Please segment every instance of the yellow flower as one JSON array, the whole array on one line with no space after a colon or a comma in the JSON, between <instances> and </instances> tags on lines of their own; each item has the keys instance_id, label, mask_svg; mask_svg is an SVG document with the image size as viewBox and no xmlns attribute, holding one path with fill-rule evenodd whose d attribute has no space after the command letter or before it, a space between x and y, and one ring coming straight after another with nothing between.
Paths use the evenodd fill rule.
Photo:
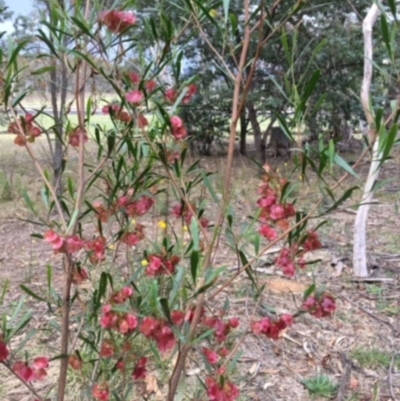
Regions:
<instances>
[{"instance_id":1,"label":"yellow flower","mask_svg":"<svg viewBox=\"0 0 400 401\"><path fill-rule=\"evenodd\" d=\"M162 220L158 222L158 227L161 229L165 230L167 227L167 223L164 221Z\"/></svg>"},{"instance_id":2,"label":"yellow flower","mask_svg":"<svg viewBox=\"0 0 400 401\"><path fill-rule=\"evenodd\" d=\"M188 229L187 225L184 225L183 227L183 231L187 232L188 230Z\"/></svg>"},{"instance_id":3,"label":"yellow flower","mask_svg":"<svg viewBox=\"0 0 400 401\"><path fill-rule=\"evenodd\" d=\"M136 225L136 222L133 218L130 223L132 226Z\"/></svg>"},{"instance_id":4,"label":"yellow flower","mask_svg":"<svg viewBox=\"0 0 400 401\"><path fill-rule=\"evenodd\" d=\"M108 247L109 250L114 250L115 249L115 245L114 244L110 244Z\"/></svg>"},{"instance_id":5,"label":"yellow flower","mask_svg":"<svg viewBox=\"0 0 400 401\"><path fill-rule=\"evenodd\" d=\"M183 246L187 246L188 244L188 242L184 241L183 244Z\"/></svg>"},{"instance_id":6,"label":"yellow flower","mask_svg":"<svg viewBox=\"0 0 400 401\"><path fill-rule=\"evenodd\" d=\"M149 263L148 262L148 261L144 259L144 260L141 261L141 264L143 267L147 267Z\"/></svg>"},{"instance_id":7,"label":"yellow flower","mask_svg":"<svg viewBox=\"0 0 400 401\"><path fill-rule=\"evenodd\" d=\"M214 9L211 9L209 13L211 17L215 18L216 17L218 16L218 11Z\"/></svg>"}]
</instances>

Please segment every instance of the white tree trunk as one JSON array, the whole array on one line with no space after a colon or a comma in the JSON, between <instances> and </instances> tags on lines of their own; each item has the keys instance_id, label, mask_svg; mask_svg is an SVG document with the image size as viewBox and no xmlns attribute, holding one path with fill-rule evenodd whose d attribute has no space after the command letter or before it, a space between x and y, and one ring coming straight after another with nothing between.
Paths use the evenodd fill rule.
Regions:
<instances>
[{"instance_id":1,"label":"white tree trunk","mask_svg":"<svg viewBox=\"0 0 400 401\"><path fill-rule=\"evenodd\" d=\"M367 180L364 189L363 197L356 216L354 231L353 256L353 263L354 275L362 277L367 277L368 275L366 251L366 235L368 214L373 197L373 188L375 183L378 178L380 169L380 162L382 155L379 151L379 141L378 138L375 142L373 149L373 155Z\"/></svg>"},{"instance_id":2,"label":"white tree trunk","mask_svg":"<svg viewBox=\"0 0 400 401\"><path fill-rule=\"evenodd\" d=\"M372 35L373 27L381 12L374 2L363 22L364 48L364 74L361 95L361 101L368 124L370 144L373 144L373 155L368 176L363 193L362 200L357 213L354 230L353 255L353 263L354 275L362 277L368 277L366 249L366 234L368 214L373 196L373 191L374 185L378 177L380 168L379 139L374 122L373 114L371 109L370 96L370 88L372 79L373 63L373 52Z\"/></svg>"}]
</instances>

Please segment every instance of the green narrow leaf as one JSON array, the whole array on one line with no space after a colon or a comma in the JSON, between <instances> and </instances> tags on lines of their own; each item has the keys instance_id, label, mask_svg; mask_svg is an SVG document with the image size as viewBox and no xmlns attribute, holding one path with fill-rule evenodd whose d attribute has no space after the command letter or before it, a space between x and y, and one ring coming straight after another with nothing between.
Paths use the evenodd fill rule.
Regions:
<instances>
[{"instance_id":1,"label":"green narrow leaf","mask_svg":"<svg viewBox=\"0 0 400 401\"><path fill-rule=\"evenodd\" d=\"M201 173L204 183L213 199L214 202L218 204L219 203L219 199L212 185L208 175L203 171Z\"/></svg>"},{"instance_id":2,"label":"green narrow leaf","mask_svg":"<svg viewBox=\"0 0 400 401\"><path fill-rule=\"evenodd\" d=\"M45 302L46 302L46 300L38 295L30 289L24 285L21 284L20 287L23 291L32 297L40 301Z\"/></svg>"},{"instance_id":3,"label":"green narrow leaf","mask_svg":"<svg viewBox=\"0 0 400 401\"><path fill-rule=\"evenodd\" d=\"M195 251L199 251L200 247L199 231L199 227L198 222L196 218L192 218L190 227L190 231L193 243L193 248Z\"/></svg>"},{"instance_id":4,"label":"green narrow leaf","mask_svg":"<svg viewBox=\"0 0 400 401\"><path fill-rule=\"evenodd\" d=\"M86 117L89 124L91 118L93 106L93 99L92 95L88 98L86 106Z\"/></svg>"},{"instance_id":5,"label":"green narrow leaf","mask_svg":"<svg viewBox=\"0 0 400 401\"><path fill-rule=\"evenodd\" d=\"M333 140L331 139L329 142L328 148L327 153L328 151L328 155L330 166L331 170L332 169L334 161L335 153L335 145Z\"/></svg>"},{"instance_id":6,"label":"green narrow leaf","mask_svg":"<svg viewBox=\"0 0 400 401\"><path fill-rule=\"evenodd\" d=\"M288 41L288 37L285 29L283 26L282 31L281 40L282 44L285 54L286 58L289 63L291 62L291 53Z\"/></svg>"},{"instance_id":7,"label":"green narrow leaf","mask_svg":"<svg viewBox=\"0 0 400 401\"><path fill-rule=\"evenodd\" d=\"M23 100L28 93L30 91L26 90L16 96L12 103L12 106L15 107Z\"/></svg>"},{"instance_id":8,"label":"green narrow leaf","mask_svg":"<svg viewBox=\"0 0 400 401\"><path fill-rule=\"evenodd\" d=\"M260 251L260 235L258 235L258 233L254 235L254 240L253 242L255 255L258 255Z\"/></svg>"},{"instance_id":9,"label":"green narrow leaf","mask_svg":"<svg viewBox=\"0 0 400 401\"><path fill-rule=\"evenodd\" d=\"M170 310L168 302L169 301L165 298L161 298L160 301L161 307L166 318L170 324L172 324Z\"/></svg>"},{"instance_id":10,"label":"green narrow leaf","mask_svg":"<svg viewBox=\"0 0 400 401\"><path fill-rule=\"evenodd\" d=\"M172 289L169 295L170 300L170 304L174 305L178 296L179 296L180 292L183 287L182 288L182 283L185 276L185 268L181 267L178 267L178 269L175 275L173 283Z\"/></svg>"},{"instance_id":11,"label":"green narrow leaf","mask_svg":"<svg viewBox=\"0 0 400 401\"><path fill-rule=\"evenodd\" d=\"M382 121L384 116L384 110L381 108L379 108L375 110L375 129L379 132L381 128Z\"/></svg>"},{"instance_id":12,"label":"green narrow leaf","mask_svg":"<svg viewBox=\"0 0 400 401\"><path fill-rule=\"evenodd\" d=\"M230 0L223 0L224 17L225 24L227 23L229 12Z\"/></svg>"},{"instance_id":13,"label":"green narrow leaf","mask_svg":"<svg viewBox=\"0 0 400 401\"><path fill-rule=\"evenodd\" d=\"M251 281L255 288L258 288L257 284L255 280L251 266L250 265L244 270ZM248 265L248 260L244 253L241 251L239 251L239 256L241 260L242 266L244 266Z\"/></svg>"},{"instance_id":14,"label":"green narrow leaf","mask_svg":"<svg viewBox=\"0 0 400 401\"><path fill-rule=\"evenodd\" d=\"M230 19L231 25L232 35L235 36L238 28L237 17L235 14L230 14Z\"/></svg>"},{"instance_id":15,"label":"green narrow leaf","mask_svg":"<svg viewBox=\"0 0 400 401\"><path fill-rule=\"evenodd\" d=\"M196 285L197 275L198 270L199 266L199 259L200 261L199 255L199 251L195 250L193 250L191 254L190 262L191 266L191 272L194 285Z\"/></svg>"},{"instance_id":16,"label":"green narrow leaf","mask_svg":"<svg viewBox=\"0 0 400 401\"><path fill-rule=\"evenodd\" d=\"M358 176L349 164L341 157L337 154L335 154L334 161L336 164L352 175L357 178L358 178Z\"/></svg>"},{"instance_id":17,"label":"green narrow leaf","mask_svg":"<svg viewBox=\"0 0 400 401\"><path fill-rule=\"evenodd\" d=\"M389 6L392 14L396 21L397 21L397 15L396 4L395 0L388 0Z\"/></svg>"},{"instance_id":18,"label":"green narrow leaf","mask_svg":"<svg viewBox=\"0 0 400 401\"><path fill-rule=\"evenodd\" d=\"M93 39L95 39L91 33L89 28L84 21L74 17L71 17L71 19L75 24L78 28L80 28L83 33L87 35Z\"/></svg>"},{"instance_id":19,"label":"green narrow leaf","mask_svg":"<svg viewBox=\"0 0 400 401\"><path fill-rule=\"evenodd\" d=\"M25 190L24 190L22 195L27 205L32 212L36 215L37 213L27 191Z\"/></svg>"},{"instance_id":20,"label":"green narrow leaf","mask_svg":"<svg viewBox=\"0 0 400 401\"><path fill-rule=\"evenodd\" d=\"M67 180L67 184L68 192L71 198L72 199L76 198L75 197L74 181L73 181L72 177L68 176Z\"/></svg>"},{"instance_id":21,"label":"green narrow leaf","mask_svg":"<svg viewBox=\"0 0 400 401\"><path fill-rule=\"evenodd\" d=\"M276 112L275 114L277 118L278 119L282 129L287 137L293 141L295 141L287 123L285 118L280 114Z\"/></svg>"},{"instance_id":22,"label":"green narrow leaf","mask_svg":"<svg viewBox=\"0 0 400 401\"><path fill-rule=\"evenodd\" d=\"M114 135L111 135L107 136L107 154L109 157L114 149L116 141L115 142L115 137Z\"/></svg>"},{"instance_id":23,"label":"green narrow leaf","mask_svg":"<svg viewBox=\"0 0 400 401\"><path fill-rule=\"evenodd\" d=\"M75 50L71 50L71 53L85 61L97 71L98 70L98 66L96 66L95 62L88 56L85 54ZM118 92L119 94L119 88L117 88ZM112 81L108 81L111 83L112 83Z\"/></svg>"},{"instance_id":24,"label":"green narrow leaf","mask_svg":"<svg viewBox=\"0 0 400 401\"><path fill-rule=\"evenodd\" d=\"M79 209L75 209L72 215L68 226L67 233L71 233L70 232L74 226L78 218L79 214Z\"/></svg>"},{"instance_id":25,"label":"green narrow leaf","mask_svg":"<svg viewBox=\"0 0 400 401\"><path fill-rule=\"evenodd\" d=\"M17 58L20 52L24 47L24 46L30 42L29 38L25 40L22 40L12 51L8 61L8 63L5 69L7 70L13 63Z\"/></svg>"},{"instance_id":26,"label":"green narrow leaf","mask_svg":"<svg viewBox=\"0 0 400 401\"><path fill-rule=\"evenodd\" d=\"M7 279L3 282L2 287L2 289L0 297L0 306L3 305L4 299L9 287L10 281L11 280Z\"/></svg>"},{"instance_id":27,"label":"green narrow leaf","mask_svg":"<svg viewBox=\"0 0 400 401\"><path fill-rule=\"evenodd\" d=\"M46 185L46 187L41 189L41 195L43 202L47 209L49 209L50 206L49 191L47 187Z\"/></svg>"},{"instance_id":28,"label":"green narrow leaf","mask_svg":"<svg viewBox=\"0 0 400 401\"><path fill-rule=\"evenodd\" d=\"M215 279L213 280L200 288L193 296L193 298L194 298L202 293L203 293L213 286L215 281Z\"/></svg>"},{"instance_id":29,"label":"green narrow leaf","mask_svg":"<svg viewBox=\"0 0 400 401\"><path fill-rule=\"evenodd\" d=\"M48 73L54 70L55 70L55 66L46 66L48 67L43 67L36 70L31 73L31 75L40 75L46 73Z\"/></svg>"},{"instance_id":30,"label":"green narrow leaf","mask_svg":"<svg viewBox=\"0 0 400 401\"><path fill-rule=\"evenodd\" d=\"M53 269L51 265L47 265L47 284L49 292L51 291L52 285L52 281Z\"/></svg>"},{"instance_id":31,"label":"green narrow leaf","mask_svg":"<svg viewBox=\"0 0 400 401\"><path fill-rule=\"evenodd\" d=\"M345 191L345 192L340 198L340 199L335 202L334 205L327 209L323 214L326 214L333 210L338 209L336 208L351 196L354 190L358 189L359 188L355 186Z\"/></svg>"},{"instance_id":32,"label":"green narrow leaf","mask_svg":"<svg viewBox=\"0 0 400 401\"><path fill-rule=\"evenodd\" d=\"M302 102L306 102L314 91L315 87L319 80L321 75L321 71L320 70L316 70L312 76L305 89L302 96Z\"/></svg>"},{"instance_id":33,"label":"green narrow leaf","mask_svg":"<svg viewBox=\"0 0 400 401\"><path fill-rule=\"evenodd\" d=\"M389 132L386 136L384 142L383 140L382 149L382 158L381 163L383 163L389 156L397 137L398 131L398 125L396 122L391 128Z\"/></svg>"},{"instance_id":34,"label":"green narrow leaf","mask_svg":"<svg viewBox=\"0 0 400 401\"><path fill-rule=\"evenodd\" d=\"M389 28L386 18L385 14L381 14L380 21L382 36L389 55L391 60L393 60L393 55L390 37Z\"/></svg>"},{"instance_id":35,"label":"green narrow leaf","mask_svg":"<svg viewBox=\"0 0 400 401\"><path fill-rule=\"evenodd\" d=\"M100 304L101 300L102 297L106 294L108 277L106 272L102 272L101 275L99 283L97 300L96 300L98 305Z\"/></svg>"},{"instance_id":36,"label":"green narrow leaf","mask_svg":"<svg viewBox=\"0 0 400 401\"><path fill-rule=\"evenodd\" d=\"M13 325L18 316L21 311L23 306L24 306L26 299L25 297L22 297L15 308L9 320L10 325Z\"/></svg>"},{"instance_id":37,"label":"green narrow leaf","mask_svg":"<svg viewBox=\"0 0 400 401\"><path fill-rule=\"evenodd\" d=\"M10 338L15 336L16 335L26 327L29 323L32 317L32 312L30 311L23 316L18 325L14 328L10 334Z\"/></svg>"},{"instance_id":38,"label":"green narrow leaf","mask_svg":"<svg viewBox=\"0 0 400 401\"><path fill-rule=\"evenodd\" d=\"M27 334L23 340L19 343L17 348L13 350L14 354L18 354L19 351L23 350L25 346L39 331L40 330L34 329Z\"/></svg>"},{"instance_id":39,"label":"green narrow leaf","mask_svg":"<svg viewBox=\"0 0 400 401\"><path fill-rule=\"evenodd\" d=\"M121 397L118 395L117 391L112 391L112 393L116 401L122 401Z\"/></svg>"},{"instance_id":40,"label":"green narrow leaf","mask_svg":"<svg viewBox=\"0 0 400 401\"><path fill-rule=\"evenodd\" d=\"M210 12L205 8L203 4L204 0L193 0L196 4L202 11L204 16L219 30L220 30L220 26L210 14ZM201 18L201 22L204 22L203 18ZM190 1L189 2L190 4Z\"/></svg>"},{"instance_id":41,"label":"green narrow leaf","mask_svg":"<svg viewBox=\"0 0 400 401\"><path fill-rule=\"evenodd\" d=\"M153 37L155 41L158 41L158 34L156 26L154 19L155 18L150 18L150 24L151 30L153 34Z\"/></svg>"},{"instance_id":42,"label":"green narrow leaf","mask_svg":"<svg viewBox=\"0 0 400 401\"><path fill-rule=\"evenodd\" d=\"M180 51L177 56L175 64L176 74L176 81L179 81L181 73L182 59L184 54L183 51Z\"/></svg>"}]
</instances>

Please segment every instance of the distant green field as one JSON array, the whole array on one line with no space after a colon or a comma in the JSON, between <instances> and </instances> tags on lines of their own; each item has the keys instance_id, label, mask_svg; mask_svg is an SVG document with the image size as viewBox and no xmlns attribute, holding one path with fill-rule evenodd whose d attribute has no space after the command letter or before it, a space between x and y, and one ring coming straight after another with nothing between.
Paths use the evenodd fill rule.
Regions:
<instances>
[{"instance_id":1,"label":"distant green field","mask_svg":"<svg viewBox=\"0 0 400 401\"><path fill-rule=\"evenodd\" d=\"M94 115L90 117L89 128L90 133L93 134L95 126L99 125L105 129L110 129L114 126L109 116L105 115ZM42 115L37 118L38 125L39 124L46 130L50 128L54 125L54 119L46 115ZM78 119L77 115L69 115L69 119L74 127L78 125ZM0 132L7 132L8 125L0 125Z\"/></svg>"},{"instance_id":2,"label":"distant green field","mask_svg":"<svg viewBox=\"0 0 400 401\"><path fill-rule=\"evenodd\" d=\"M22 102L24 107L28 107L36 109L39 109L43 107L51 107L50 96L46 97L29 95L24 98ZM102 108L101 107L107 103L117 100L117 97L113 94L103 94L97 97L101 99L98 102L98 107ZM71 108L77 108L71 96L69 96L66 103L71 104ZM87 100L90 94L86 96Z\"/></svg>"},{"instance_id":3,"label":"distant green field","mask_svg":"<svg viewBox=\"0 0 400 401\"><path fill-rule=\"evenodd\" d=\"M108 115L94 115L90 117L89 127L90 133L94 133L94 126L99 125L106 129L110 129L113 127L113 123ZM44 115L38 116L38 121L45 129L49 129L50 127L54 125L54 121L51 117ZM70 115L69 118L70 121L73 126L78 126L78 115Z\"/></svg>"}]
</instances>

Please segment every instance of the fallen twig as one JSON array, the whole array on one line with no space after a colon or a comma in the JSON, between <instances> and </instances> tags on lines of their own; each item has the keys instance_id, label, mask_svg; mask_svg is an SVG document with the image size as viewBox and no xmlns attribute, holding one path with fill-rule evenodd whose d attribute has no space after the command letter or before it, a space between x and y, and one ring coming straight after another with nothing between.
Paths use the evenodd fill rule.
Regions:
<instances>
[{"instance_id":1,"label":"fallen twig","mask_svg":"<svg viewBox=\"0 0 400 401\"><path fill-rule=\"evenodd\" d=\"M399 337L400 334L391 323L375 315L371 312L362 307L345 296L342 295L341 297L348 302L357 307L362 311L371 317L380 322L385 324L386 325L391 328L392 332L394 337Z\"/></svg>"},{"instance_id":2,"label":"fallen twig","mask_svg":"<svg viewBox=\"0 0 400 401\"><path fill-rule=\"evenodd\" d=\"M341 378L340 382L340 386L338 391L336 400L338 401L342 401L345 399L346 387L348 381L349 381L351 370L351 365L348 361L345 354L343 353L338 354L340 355L341 362L344 367L344 371Z\"/></svg>"},{"instance_id":3,"label":"fallen twig","mask_svg":"<svg viewBox=\"0 0 400 401\"><path fill-rule=\"evenodd\" d=\"M390 283L395 281L396 280L392 278L376 277L368 277L364 278L360 277L358 278L354 278L349 281L354 282L361 282L372 283L379 282L386 283Z\"/></svg>"},{"instance_id":4,"label":"fallen twig","mask_svg":"<svg viewBox=\"0 0 400 401\"><path fill-rule=\"evenodd\" d=\"M391 399L392 397L393 401L396 401L396 396L395 398L393 387L392 380L392 376L394 360L396 356L396 354L395 353L392 357L389 369L389 388L391 396Z\"/></svg>"},{"instance_id":5,"label":"fallen twig","mask_svg":"<svg viewBox=\"0 0 400 401\"><path fill-rule=\"evenodd\" d=\"M283 334L282 337L283 338L299 346L300 347L302 347L302 344L289 336L287 334Z\"/></svg>"}]
</instances>

